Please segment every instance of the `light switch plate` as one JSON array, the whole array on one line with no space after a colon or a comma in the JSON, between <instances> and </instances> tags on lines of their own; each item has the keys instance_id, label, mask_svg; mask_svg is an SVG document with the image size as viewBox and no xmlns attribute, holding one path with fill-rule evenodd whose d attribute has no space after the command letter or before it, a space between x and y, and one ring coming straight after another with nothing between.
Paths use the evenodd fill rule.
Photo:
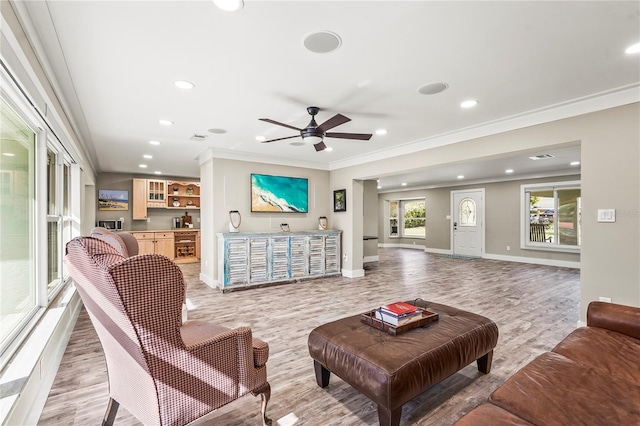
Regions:
<instances>
[{"instance_id":1,"label":"light switch plate","mask_svg":"<svg viewBox=\"0 0 640 426\"><path fill-rule=\"evenodd\" d=\"M607 222L611 223L616 221L615 214L615 209L598 209L597 221L600 222Z\"/></svg>"}]
</instances>

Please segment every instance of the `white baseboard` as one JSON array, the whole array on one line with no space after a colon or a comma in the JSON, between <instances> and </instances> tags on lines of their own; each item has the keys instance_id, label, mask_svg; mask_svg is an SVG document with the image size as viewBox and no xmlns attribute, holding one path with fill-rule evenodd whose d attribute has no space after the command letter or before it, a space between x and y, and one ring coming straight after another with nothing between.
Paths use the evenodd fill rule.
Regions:
<instances>
[{"instance_id":1,"label":"white baseboard","mask_svg":"<svg viewBox=\"0 0 640 426\"><path fill-rule=\"evenodd\" d=\"M363 258L363 262L365 263L370 262L375 262L379 261L379 256L377 255L375 256L366 256Z\"/></svg>"},{"instance_id":2,"label":"white baseboard","mask_svg":"<svg viewBox=\"0 0 640 426\"><path fill-rule=\"evenodd\" d=\"M579 320L578 320L577 324L577 328L584 327L588 326L587 325L587 323L583 321Z\"/></svg>"},{"instance_id":3,"label":"white baseboard","mask_svg":"<svg viewBox=\"0 0 640 426\"><path fill-rule=\"evenodd\" d=\"M535 258L529 257L511 256L492 254L485 254L482 258L493 260L516 262L534 264L549 266L563 267L580 269L580 262L566 261L550 259Z\"/></svg>"},{"instance_id":4,"label":"white baseboard","mask_svg":"<svg viewBox=\"0 0 640 426\"><path fill-rule=\"evenodd\" d=\"M364 277L365 273L364 269L351 270L343 269L340 271L342 272L342 276L349 278L355 278Z\"/></svg>"},{"instance_id":5,"label":"white baseboard","mask_svg":"<svg viewBox=\"0 0 640 426\"><path fill-rule=\"evenodd\" d=\"M412 249L423 250L425 249L424 245L409 244L397 243L381 243L377 246L383 248L405 248Z\"/></svg>"},{"instance_id":6,"label":"white baseboard","mask_svg":"<svg viewBox=\"0 0 640 426\"><path fill-rule=\"evenodd\" d=\"M441 249L431 248L425 247L424 251L428 253L438 254L447 255L451 255L453 254L452 250L446 249Z\"/></svg>"},{"instance_id":7,"label":"white baseboard","mask_svg":"<svg viewBox=\"0 0 640 426\"><path fill-rule=\"evenodd\" d=\"M218 280L215 280L206 274L205 274L201 272L199 275L199 279L205 283L208 286L213 289L215 289L219 288L218 285Z\"/></svg>"}]
</instances>

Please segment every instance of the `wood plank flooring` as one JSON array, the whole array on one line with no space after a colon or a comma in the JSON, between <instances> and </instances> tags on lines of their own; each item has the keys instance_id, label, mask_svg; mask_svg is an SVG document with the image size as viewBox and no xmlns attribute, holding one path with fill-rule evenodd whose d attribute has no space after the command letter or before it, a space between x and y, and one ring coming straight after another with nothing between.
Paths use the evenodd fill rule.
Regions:
<instances>
[{"instance_id":1,"label":"wood plank flooring","mask_svg":"<svg viewBox=\"0 0 640 426\"><path fill-rule=\"evenodd\" d=\"M576 327L579 314L580 270L487 260L459 260L426 253L418 250L388 248L379 250L380 262L370 263L365 277L356 279L333 277L221 294L198 280L199 264L180 265L188 284L189 318L213 321L229 327L250 326L255 336L269 343L268 378L273 391L267 414L276 422L286 416L297 418L296 425L377 425L377 406L364 396L333 374L328 388L322 389L317 386L307 347L307 336L314 327L332 320L362 312L392 301L420 298L453 306L489 317L498 324L500 335L494 354L492 372L486 376L479 373L474 363L437 385L428 389L403 407L401 425L450 425L481 402L507 378L542 352L549 350ZM108 385L102 349L84 308L73 333L39 422L43 425L100 425L108 399ZM260 425L260 399L248 395L216 411L194 424L237 425ZM119 426L140 424L121 406L115 424Z\"/></svg>"}]
</instances>

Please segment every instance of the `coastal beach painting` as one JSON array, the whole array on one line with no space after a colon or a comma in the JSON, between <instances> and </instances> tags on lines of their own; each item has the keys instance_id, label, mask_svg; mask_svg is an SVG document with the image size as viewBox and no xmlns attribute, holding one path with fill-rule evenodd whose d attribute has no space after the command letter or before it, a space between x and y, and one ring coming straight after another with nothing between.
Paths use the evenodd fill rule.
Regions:
<instances>
[{"instance_id":1,"label":"coastal beach painting","mask_svg":"<svg viewBox=\"0 0 640 426\"><path fill-rule=\"evenodd\" d=\"M109 210L114 211L128 210L128 191L118 190L99 190L98 198L98 202L99 210Z\"/></svg>"},{"instance_id":2,"label":"coastal beach painting","mask_svg":"<svg viewBox=\"0 0 640 426\"><path fill-rule=\"evenodd\" d=\"M251 174L251 212L258 212L308 213L308 179L304 178L277 176L257 174Z\"/></svg>"}]
</instances>

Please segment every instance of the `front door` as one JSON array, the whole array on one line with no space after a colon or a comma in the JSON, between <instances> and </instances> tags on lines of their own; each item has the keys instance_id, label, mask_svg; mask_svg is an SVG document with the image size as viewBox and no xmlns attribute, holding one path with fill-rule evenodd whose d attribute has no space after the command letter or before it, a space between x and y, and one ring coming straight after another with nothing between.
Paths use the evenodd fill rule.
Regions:
<instances>
[{"instance_id":1,"label":"front door","mask_svg":"<svg viewBox=\"0 0 640 426\"><path fill-rule=\"evenodd\" d=\"M452 230L452 240L453 254L467 256L482 257L484 250L484 188L479 189L460 191L452 191L452 209L453 215L451 220Z\"/></svg>"}]
</instances>

